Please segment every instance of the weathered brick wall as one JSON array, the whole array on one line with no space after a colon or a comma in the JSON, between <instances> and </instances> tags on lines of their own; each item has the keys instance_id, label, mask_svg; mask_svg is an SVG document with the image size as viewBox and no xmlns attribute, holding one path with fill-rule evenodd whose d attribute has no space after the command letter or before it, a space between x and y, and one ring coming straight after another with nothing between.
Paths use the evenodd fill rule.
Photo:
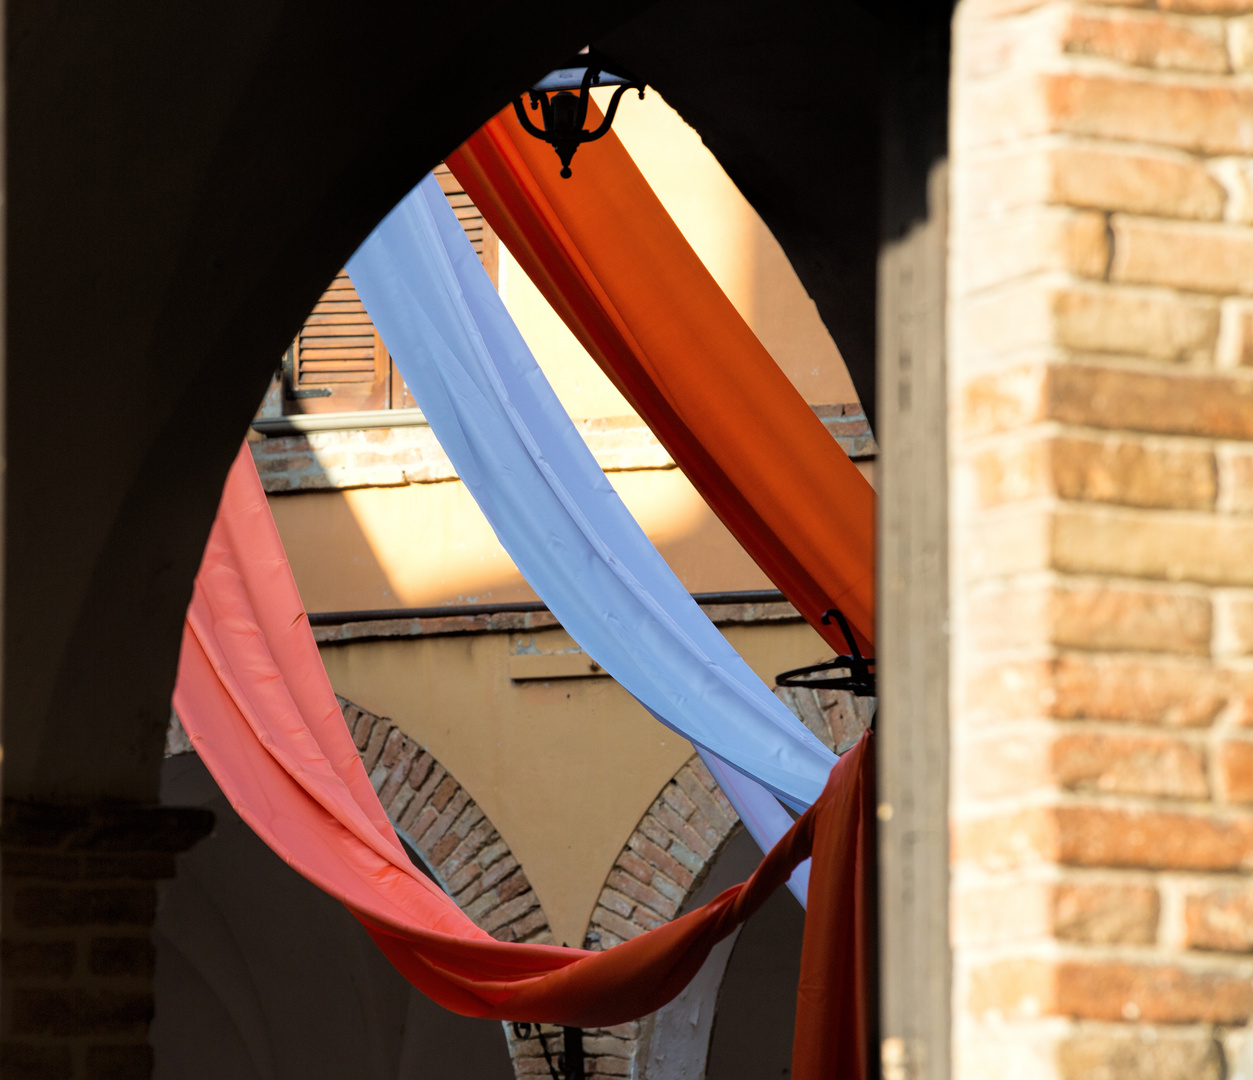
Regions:
<instances>
[{"instance_id":1,"label":"weathered brick wall","mask_svg":"<svg viewBox=\"0 0 1253 1080\"><path fill-rule=\"evenodd\" d=\"M151 1075L152 1055L147 1032L153 1013L154 949L150 935L156 912L158 880L174 875L175 855L206 835L213 824L210 812L185 808L154 808L110 803L80 806L51 806L9 800L5 805L3 828L2 993L0 997L0 1071L7 1080L144 1080Z\"/></svg>"},{"instance_id":2,"label":"weathered brick wall","mask_svg":"<svg viewBox=\"0 0 1253 1080\"><path fill-rule=\"evenodd\" d=\"M1253 1L1161 0L1156 4L962 0L955 20L951 298L954 602L953 942L956 1076L970 1077L1214 1079L1239 1073L1244 1032L1253 1007L1253 368Z\"/></svg>"}]
</instances>

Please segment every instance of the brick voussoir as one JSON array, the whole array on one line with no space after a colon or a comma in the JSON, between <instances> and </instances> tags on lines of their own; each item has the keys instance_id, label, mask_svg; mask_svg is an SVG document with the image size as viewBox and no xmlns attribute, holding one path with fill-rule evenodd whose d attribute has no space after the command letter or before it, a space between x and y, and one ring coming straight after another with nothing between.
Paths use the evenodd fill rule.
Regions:
<instances>
[{"instance_id":1,"label":"brick voussoir","mask_svg":"<svg viewBox=\"0 0 1253 1080\"><path fill-rule=\"evenodd\" d=\"M622 940L629 940L646 931L645 927L638 925L603 907L597 906L593 913L592 924L596 926L605 928Z\"/></svg>"},{"instance_id":2,"label":"brick voussoir","mask_svg":"<svg viewBox=\"0 0 1253 1080\"><path fill-rule=\"evenodd\" d=\"M439 865L440 874L450 885L453 878L468 864L474 864L478 870L482 869L472 862L482 849L495 835L495 831L486 817L480 817L479 823L462 838L456 847Z\"/></svg>"},{"instance_id":3,"label":"brick voussoir","mask_svg":"<svg viewBox=\"0 0 1253 1080\"><path fill-rule=\"evenodd\" d=\"M632 850L678 884L686 888L691 886L694 880L693 874L658 845L644 836L636 833L627 841Z\"/></svg>"},{"instance_id":4,"label":"brick voussoir","mask_svg":"<svg viewBox=\"0 0 1253 1080\"><path fill-rule=\"evenodd\" d=\"M676 776L675 781L685 794L689 796L703 814L711 827L721 832L727 831L738 819L733 810L728 814L711 793L705 782L704 777L712 778L708 772L702 768L705 777L700 776L691 766L685 766Z\"/></svg>"},{"instance_id":5,"label":"brick voussoir","mask_svg":"<svg viewBox=\"0 0 1253 1080\"><path fill-rule=\"evenodd\" d=\"M365 765L367 756L375 759L374 785L385 797L390 819L422 852L462 911L477 925L500 940L552 942L547 917L525 874L486 814L452 776L418 743L404 735L392 721L373 716L341 698L340 705L353 731Z\"/></svg>"},{"instance_id":6,"label":"brick voussoir","mask_svg":"<svg viewBox=\"0 0 1253 1080\"><path fill-rule=\"evenodd\" d=\"M489 933L503 927L540 906L538 900L533 891L528 891L484 914L479 922L480 927Z\"/></svg>"}]
</instances>

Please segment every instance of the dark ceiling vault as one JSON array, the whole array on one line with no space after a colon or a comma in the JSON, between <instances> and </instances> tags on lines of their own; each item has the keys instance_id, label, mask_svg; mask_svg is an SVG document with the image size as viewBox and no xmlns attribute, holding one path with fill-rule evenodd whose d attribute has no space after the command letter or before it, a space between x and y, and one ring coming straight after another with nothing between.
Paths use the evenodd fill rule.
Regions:
<instances>
[{"instance_id":1,"label":"dark ceiling vault","mask_svg":"<svg viewBox=\"0 0 1253 1080\"><path fill-rule=\"evenodd\" d=\"M336 269L410 186L515 93L589 40L644 8L641 0L555 0L543 13L503 0L458 5L230 0L208 6L129 0L102 6L21 0L8 4L7 483L4 672L6 796L60 800L106 796L153 800L185 606L227 468L286 343Z\"/></svg>"},{"instance_id":2,"label":"dark ceiling vault","mask_svg":"<svg viewBox=\"0 0 1253 1080\"><path fill-rule=\"evenodd\" d=\"M833 0L681 0L653 7L596 41L598 47L652 85L693 127L781 244L842 353L872 426L874 420L875 282L879 232L879 67L885 25L855 4Z\"/></svg>"},{"instance_id":3,"label":"dark ceiling vault","mask_svg":"<svg viewBox=\"0 0 1253 1080\"><path fill-rule=\"evenodd\" d=\"M829 1L687 0L672 2L554 0L543 13L501 0L459 5L226 0L210 7L127 0L101 7L21 0L8 5L8 275L4 690L5 795L46 800L154 799L185 606L225 474L284 346L334 271L414 182L519 90L591 39L644 75L692 123L783 244L847 360L867 410L873 409L874 267L878 233L877 23L855 6Z\"/></svg>"}]
</instances>

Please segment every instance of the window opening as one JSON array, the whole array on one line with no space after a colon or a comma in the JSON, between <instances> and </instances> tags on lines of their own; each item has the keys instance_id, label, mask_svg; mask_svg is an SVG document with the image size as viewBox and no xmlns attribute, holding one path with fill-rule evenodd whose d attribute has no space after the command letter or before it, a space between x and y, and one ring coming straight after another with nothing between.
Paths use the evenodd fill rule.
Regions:
<instances>
[{"instance_id":1,"label":"window opening","mask_svg":"<svg viewBox=\"0 0 1253 1080\"><path fill-rule=\"evenodd\" d=\"M280 373L283 415L417 408L415 400L400 375L345 270L340 270L322 295L284 355ZM436 178L494 285L498 285L499 243L483 216L443 162L435 170Z\"/></svg>"}]
</instances>

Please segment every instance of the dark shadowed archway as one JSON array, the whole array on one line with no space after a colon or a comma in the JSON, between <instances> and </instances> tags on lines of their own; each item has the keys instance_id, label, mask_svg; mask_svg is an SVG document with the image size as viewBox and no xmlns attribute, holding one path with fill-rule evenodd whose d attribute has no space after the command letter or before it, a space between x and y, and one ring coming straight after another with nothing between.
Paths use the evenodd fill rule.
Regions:
<instances>
[{"instance_id":1,"label":"dark shadowed archway","mask_svg":"<svg viewBox=\"0 0 1253 1080\"><path fill-rule=\"evenodd\" d=\"M112 885L148 895L175 850L201 833L203 818L172 826L170 815L138 813L157 804L161 754L186 602L226 472L283 348L333 272L414 182L519 90L590 40L638 71L695 127L780 240L844 354L870 411L875 323L911 325L906 301L877 299L875 252L925 214L930 141L881 138L883 116L944 116L943 104L918 112L911 97L885 109L877 56L891 74L917 54L899 46L913 23L882 24L852 0L615 2L556 1L541 10L497 0L461 5L226 0L211 7L126 0L100 8L21 0L7 6L3 686L5 815L23 826L6 832L5 893L61 889L82 899L101 886L46 877L38 853L72 844L155 857L132 864L114 859ZM28 1029L5 1028L7 1075L87 1068L96 1050L88 1034L60 1032L32 1015ZM126 1060L139 1076L146 1051L145 975L137 977L117 1038L96 1063ZM880 200L882 164L904 145L923 157L899 171L895 194ZM78 965L73 994L102 994L114 984ZM3 928L7 946L35 930L19 906ZM23 991L5 967L5 1017ZM135 927L151 921L148 902L136 905ZM919 92L947 85L942 71Z\"/></svg>"}]
</instances>

